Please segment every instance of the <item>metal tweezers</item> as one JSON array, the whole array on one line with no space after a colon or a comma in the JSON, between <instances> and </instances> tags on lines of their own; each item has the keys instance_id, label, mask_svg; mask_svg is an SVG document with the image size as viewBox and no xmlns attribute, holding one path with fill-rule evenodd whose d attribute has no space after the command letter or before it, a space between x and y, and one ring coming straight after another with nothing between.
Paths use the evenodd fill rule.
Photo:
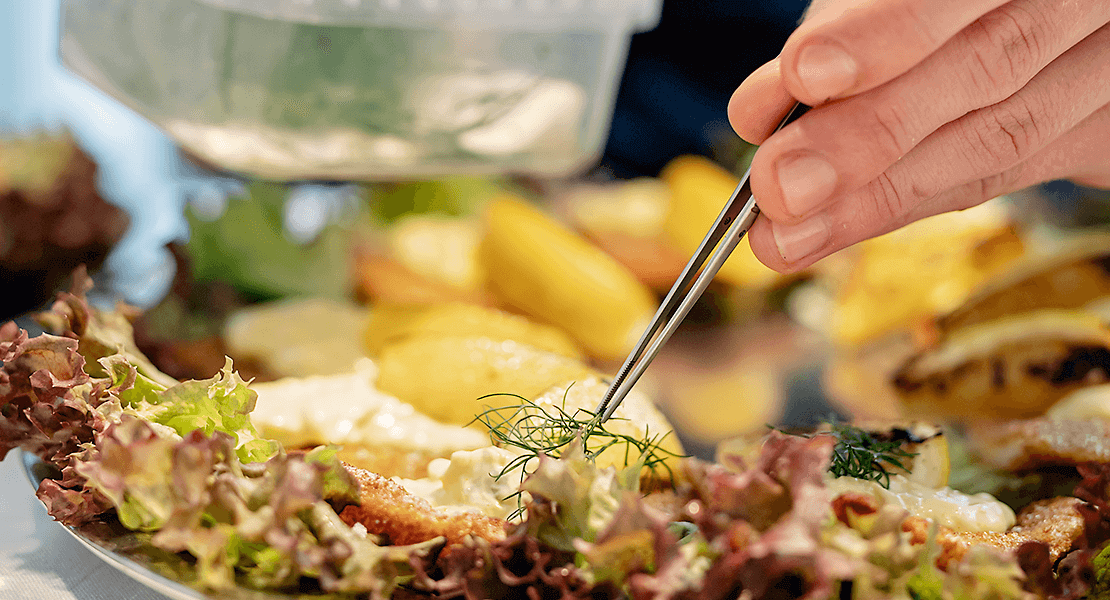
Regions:
<instances>
[{"instance_id":1,"label":"metal tweezers","mask_svg":"<svg viewBox=\"0 0 1110 600\"><path fill-rule=\"evenodd\" d=\"M662 346L673 334L737 245L750 229L760 212L751 191L749 180L751 171L749 167L720 214L658 309L651 323L624 363L596 411L601 423L608 420L658 354ZM810 107L797 102L776 128L776 132L803 115Z\"/></svg>"}]
</instances>

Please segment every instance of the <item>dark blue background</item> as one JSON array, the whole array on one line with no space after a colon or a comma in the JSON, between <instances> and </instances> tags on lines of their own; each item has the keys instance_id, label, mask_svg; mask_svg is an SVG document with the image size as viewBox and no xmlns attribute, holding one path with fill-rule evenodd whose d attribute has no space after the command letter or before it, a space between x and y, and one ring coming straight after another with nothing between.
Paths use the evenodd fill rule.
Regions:
<instances>
[{"instance_id":1,"label":"dark blue background","mask_svg":"<svg viewBox=\"0 0 1110 600\"><path fill-rule=\"evenodd\" d=\"M621 178L656 174L673 156L689 153L711 155L715 144L731 133L726 114L727 102L733 91L755 68L776 56L799 20L808 0L665 0L661 22L656 30L634 36L617 100L613 123L602 166L613 175Z\"/></svg>"}]
</instances>

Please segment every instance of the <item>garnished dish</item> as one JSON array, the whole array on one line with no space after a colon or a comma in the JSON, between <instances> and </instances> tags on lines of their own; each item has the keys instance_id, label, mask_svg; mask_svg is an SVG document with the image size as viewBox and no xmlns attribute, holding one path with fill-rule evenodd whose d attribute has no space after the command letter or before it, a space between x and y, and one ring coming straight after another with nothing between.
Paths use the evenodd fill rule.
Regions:
<instances>
[{"instance_id":1,"label":"garnished dish","mask_svg":"<svg viewBox=\"0 0 1110 600\"><path fill-rule=\"evenodd\" d=\"M417 327L389 332L389 349L338 374L306 376L253 384L238 376L231 361L212 379L179 382L159 371L134 345L128 311L103 311L88 305L86 279L38 318L47 333L33 338L10 322L0 329L0 454L19 447L43 462L38 495L55 519L139 565L212 597L239 591L331 598L1083 598L1110 594L1110 426L1092 413L1099 400L1065 398L1046 413L1014 420L999 416L941 426L927 420L831 422L805 431L775 429L723 443L713 461L687 457L647 394L633 394L604 426L591 413L607 384L540 324L481 326L530 332L529 369L513 369L512 344L455 330L436 338L425 333L444 324L425 314ZM437 348L487 367L447 387L447 367L406 363L406 347ZM1089 375L1107 365L1087 364Z\"/></svg>"}]
</instances>

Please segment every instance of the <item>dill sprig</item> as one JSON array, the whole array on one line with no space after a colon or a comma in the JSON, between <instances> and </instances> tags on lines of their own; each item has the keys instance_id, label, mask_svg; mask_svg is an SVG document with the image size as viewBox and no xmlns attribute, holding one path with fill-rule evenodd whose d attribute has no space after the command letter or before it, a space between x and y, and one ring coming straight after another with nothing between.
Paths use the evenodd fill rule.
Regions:
<instances>
[{"instance_id":1,"label":"dill sprig","mask_svg":"<svg viewBox=\"0 0 1110 600\"><path fill-rule=\"evenodd\" d=\"M480 400L498 397L514 399L511 405L487 409L476 416L475 422L480 422L489 430L491 440L496 446L517 448L523 452L507 464L500 473L492 474L497 480L519 470L521 484L534 469L533 464L542 454L557 459L571 443L580 438L587 459L592 460L610 448L623 445L625 467L642 460L654 479L673 479L673 474L666 460L679 455L663 448L660 443L671 433L653 434L647 429L642 438L609 431L600 421L600 415L583 408L567 409L568 387L559 406L544 407L531 400L515 394L494 394L483 396ZM519 490L505 499L517 498L518 508L509 518L513 519L523 514L523 491ZM623 420L613 416L610 421Z\"/></svg>"},{"instance_id":2,"label":"dill sprig","mask_svg":"<svg viewBox=\"0 0 1110 600\"><path fill-rule=\"evenodd\" d=\"M902 461L918 455L903 448L901 440L884 440L859 427L834 422L830 426L829 430L803 434L784 432L789 434L810 437L817 435L832 435L836 441L828 471L836 477L846 476L876 482L884 488L889 489L891 475L899 471L904 472L908 470Z\"/></svg>"},{"instance_id":3,"label":"dill sprig","mask_svg":"<svg viewBox=\"0 0 1110 600\"><path fill-rule=\"evenodd\" d=\"M846 476L875 481L885 488L889 489L892 470L906 472L906 468L902 461L917 454L905 450L900 440L883 440L860 428L841 424L833 424L831 430L837 441L834 447L829 471L836 477Z\"/></svg>"}]
</instances>

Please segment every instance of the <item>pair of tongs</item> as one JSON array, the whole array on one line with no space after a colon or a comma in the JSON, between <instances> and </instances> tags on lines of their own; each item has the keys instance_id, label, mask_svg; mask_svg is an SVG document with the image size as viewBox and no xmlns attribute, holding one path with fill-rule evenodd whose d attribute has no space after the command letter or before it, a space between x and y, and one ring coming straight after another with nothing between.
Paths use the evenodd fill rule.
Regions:
<instances>
[{"instance_id":1,"label":"pair of tongs","mask_svg":"<svg viewBox=\"0 0 1110 600\"><path fill-rule=\"evenodd\" d=\"M608 420L659 352L662 346L673 334L734 249L750 229L760 212L751 191L749 180L751 170L749 168L705 237L658 309L651 323L624 363L595 413L602 422ZM804 114L810 107L797 102L776 128L778 131Z\"/></svg>"}]
</instances>

